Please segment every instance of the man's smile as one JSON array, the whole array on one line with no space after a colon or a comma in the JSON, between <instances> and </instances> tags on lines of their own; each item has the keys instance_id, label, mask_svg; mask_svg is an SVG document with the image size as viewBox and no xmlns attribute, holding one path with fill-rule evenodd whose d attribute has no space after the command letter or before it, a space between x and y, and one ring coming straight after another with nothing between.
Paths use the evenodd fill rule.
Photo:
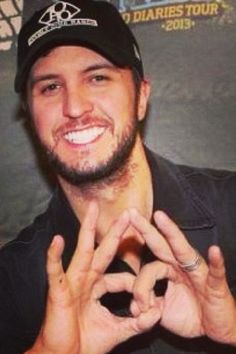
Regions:
<instances>
[{"instance_id":1,"label":"man's smile","mask_svg":"<svg viewBox=\"0 0 236 354\"><path fill-rule=\"evenodd\" d=\"M80 130L76 130L68 132L64 135L64 138L69 142L74 144L78 144L82 145L83 144L87 144L91 143L97 139L97 138L103 134L106 128L105 127L101 127L95 126L94 127L90 127Z\"/></svg>"}]
</instances>

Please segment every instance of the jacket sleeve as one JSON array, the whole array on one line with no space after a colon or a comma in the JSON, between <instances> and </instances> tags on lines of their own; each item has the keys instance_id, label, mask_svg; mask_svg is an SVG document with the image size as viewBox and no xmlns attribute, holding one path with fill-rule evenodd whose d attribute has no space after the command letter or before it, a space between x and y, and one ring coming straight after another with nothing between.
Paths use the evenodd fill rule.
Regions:
<instances>
[{"instance_id":1,"label":"jacket sleeve","mask_svg":"<svg viewBox=\"0 0 236 354\"><path fill-rule=\"evenodd\" d=\"M0 354L19 354L23 353L32 346L33 341L34 342L36 334L32 332L27 330L24 324L20 318L18 311L19 304L16 303L16 296L14 296L15 291L11 284L12 284L12 281L5 263L1 262L1 257L0 259ZM10 266L9 263L6 265Z\"/></svg>"}]
</instances>

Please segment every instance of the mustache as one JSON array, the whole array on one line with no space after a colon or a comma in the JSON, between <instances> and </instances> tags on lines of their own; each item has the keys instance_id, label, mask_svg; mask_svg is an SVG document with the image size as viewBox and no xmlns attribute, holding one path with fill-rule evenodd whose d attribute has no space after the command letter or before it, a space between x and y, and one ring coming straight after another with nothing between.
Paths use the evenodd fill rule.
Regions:
<instances>
[{"instance_id":1,"label":"mustache","mask_svg":"<svg viewBox=\"0 0 236 354\"><path fill-rule=\"evenodd\" d=\"M54 133L55 137L63 135L71 131L77 131L96 126L105 127L109 127L113 130L114 125L113 121L109 116L103 117L90 115L86 115L86 116L76 119L74 118L58 127L55 131Z\"/></svg>"}]
</instances>

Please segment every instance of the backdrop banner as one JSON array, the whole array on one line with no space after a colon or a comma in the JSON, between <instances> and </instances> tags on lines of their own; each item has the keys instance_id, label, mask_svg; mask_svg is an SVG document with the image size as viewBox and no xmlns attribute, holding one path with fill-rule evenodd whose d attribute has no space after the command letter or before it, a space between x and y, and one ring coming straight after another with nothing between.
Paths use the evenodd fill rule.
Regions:
<instances>
[{"instance_id":1,"label":"backdrop banner","mask_svg":"<svg viewBox=\"0 0 236 354\"><path fill-rule=\"evenodd\" d=\"M236 170L235 138L236 133L236 0L231 0L111 0L121 13L126 22L130 25L138 40L144 61L145 75L152 83L152 93L148 117L147 116L144 138L146 144L155 151L178 163L221 169ZM16 236L20 229L32 222L36 215L44 210L49 200L53 186L53 180L39 151L28 131L28 126L20 109L19 100L13 89L16 55L16 38L22 24L36 10L47 4L52 4L56 1L36 0L0 0L0 63L1 67L0 124L1 147L0 152L0 196L1 200L0 219L0 245Z\"/></svg>"}]
</instances>

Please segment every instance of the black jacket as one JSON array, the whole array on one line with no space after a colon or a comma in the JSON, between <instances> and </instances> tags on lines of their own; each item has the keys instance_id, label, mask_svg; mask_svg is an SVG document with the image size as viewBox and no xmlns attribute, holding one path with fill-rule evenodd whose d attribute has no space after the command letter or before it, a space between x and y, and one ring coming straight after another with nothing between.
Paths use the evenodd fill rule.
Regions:
<instances>
[{"instance_id":1,"label":"black jacket","mask_svg":"<svg viewBox=\"0 0 236 354\"><path fill-rule=\"evenodd\" d=\"M45 213L37 217L32 225L23 230L17 238L3 247L0 252L0 354L21 354L32 345L41 326L44 316L47 288L47 280L45 266L47 249L54 235L59 233L65 236L65 250L63 256L63 263L66 270L77 241L79 225L62 191L58 188L54 194L48 208ZM236 199L236 174L231 172L208 170L176 165L148 151L147 156L152 174L154 194L154 210L159 209L166 211L184 232L192 245L206 258L209 245L216 244L220 246L225 256L228 282L233 294L236 294L236 219L235 215ZM190 339L181 338L166 331L157 325L152 331L134 338L118 347L114 352L122 354L131 353L187 354L200 353L222 354L225 349L227 353L236 353L236 348L229 347L214 343L206 338ZM129 298L128 294L121 299L110 296L104 297L104 303L113 311L121 315L127 313ZM126 263L116 258L108 271L131 271ZM149 262L153 257L147 250L143 256L143 262Z\"/></svg>"}]
</instances>

